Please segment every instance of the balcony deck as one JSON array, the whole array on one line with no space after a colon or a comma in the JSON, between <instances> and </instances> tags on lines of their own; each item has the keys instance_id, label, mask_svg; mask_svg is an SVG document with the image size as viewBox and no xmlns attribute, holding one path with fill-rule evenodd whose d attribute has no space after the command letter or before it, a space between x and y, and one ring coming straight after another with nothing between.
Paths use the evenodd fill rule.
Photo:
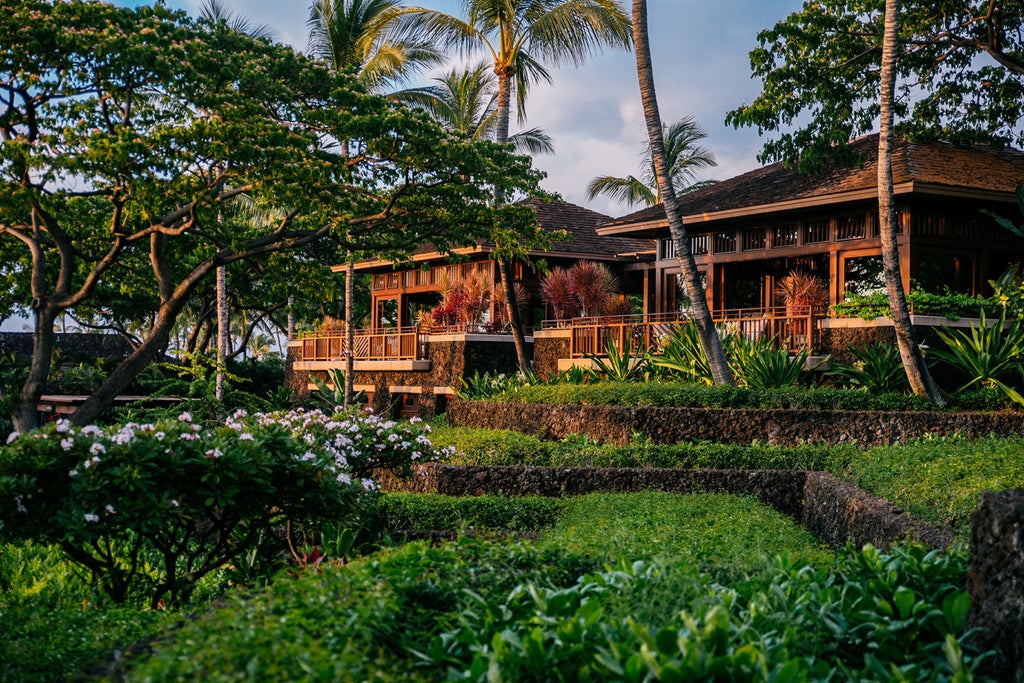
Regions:
<instances>
[{"instance_id":1,"label":"balcony deck","mask_svg":"<svg viewBox=\"0 0 1024 683\"><path fill-rule=\"evenodd\" d=\"M664 314L587 317L556 321L545 321L541 329L568 329L570 333L570 358L576 359L604 355L608 342L613 341L620 350L628 342L634 350L638 348L657 354L673 328L691 322L689 315L678 313ZM766 309L735 309L713 312L715 324L727 332L741 335L750 340L764 339L794 351L805 350L812 354L820 345L820 316L806 307L796 308L779 307Z\"/></svg>"}]
</instances>

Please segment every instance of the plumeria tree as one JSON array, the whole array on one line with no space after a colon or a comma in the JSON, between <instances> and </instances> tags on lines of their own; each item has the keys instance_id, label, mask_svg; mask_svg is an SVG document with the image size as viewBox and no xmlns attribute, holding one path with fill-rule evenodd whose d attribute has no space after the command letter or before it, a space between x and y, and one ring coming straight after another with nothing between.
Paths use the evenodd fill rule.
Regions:
<instances>
[{"instance_id":1,"label":"plumeria tree","mask_svg":"<svg viewBox=\"0 0 1024 683\"><path fill-rule=\"evenodd\" d=\"M174 608L186 602L198 583L272 538L274 529L311 527L324 523L358 526L379 486L372 476L382 470L409 477L415 464L443 458L447 452L432 447L428 425L395 422L372 415L297 411L249 416L239 411L219 427L200 426L188 412L155 423L75 427L65 419L29 433L12 435L0 463L0 539L25 539L58 544L70 560L90 572L101 589L116 603L143 597L154 607L164 604Z\"/></svg>"},{"instance_id":2,"label":"plumeria tree","mask_svg":"<svg viewBox=\"0 0 1024 683\"><path fill-rule=\"evenodd\" d=\"M367 94L352 78L284 48L219 25L201 25L160 5L132 10L78 0L58 3L24 0L0 16L0 126L5 148L0 163L0 236L3 271L18 274L17 295L35 316L32 364L13 418L19 431L34 425L38 398L49 376L56 318L112 291L124 291L149 315L138 346L71 418L77 424L91 423L166 348L179 315L196 290L218 266L264 259L331 239L342 251L370 251L398 260L425 240L443 251L491 232L496 224L520 225L524 208L489 206L494 191L531 191L538 180L528 161L494 145L447 134L427 116ZM259 207L276 209L271 222L224 222L222 206L244 193Z\"/></svg>"}]
</instances>

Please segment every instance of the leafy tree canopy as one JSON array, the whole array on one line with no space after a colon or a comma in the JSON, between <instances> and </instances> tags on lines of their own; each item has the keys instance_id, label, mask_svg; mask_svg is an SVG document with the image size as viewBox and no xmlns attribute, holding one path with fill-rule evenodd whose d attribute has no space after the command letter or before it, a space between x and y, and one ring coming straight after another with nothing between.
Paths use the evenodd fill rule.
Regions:
<instances>
[{"instance_id":1,"label":"leafy tree canopy","mask_svg":"<svg viewBox=\"0 0 1024 683\"><path fill-rule=\"evenodd\" d=\"M444 251L490 232L498 221L528 227L521 207L495 208L488 203L495 186L508 193L533 191L538 178L528 161L501 147L448 134L426 116L368 94L354 79L265 40L243 34L220 22L200 22L159 5L132 10L78 0L56 3L25 0L8 7L0 17L0 134L3 138L0 187L0 274L18 274L18 291L36 315L36 347L32 373L22 393L26 419L48 371L54 319L64 311L126 300L149 312L151 324L140 347L98 392L112 397L165 347L171 327L196 287L215 267L305 247L330 236L341 249L399 259L425 240ZM233 220L225 207L242 194L266 213L266 220Z\"/></svg>"},{"instance_id":2,"label":"leafy tree canopy","mask_svg":"<svg viewBox=\"0 0 1024 683\"><path fill-rule=\"evenodd\" d=\"M753 75L763 80L763 91L755 100L728 113L726 122L736 126L756 126L761 134L772 134L760 158L762 162L782 161L812 172L829 156L841 162L854 161L846 144L853 137L873 131L877 117L884 2L880 0L822 0L805 2L803 8L758 35L759 47L749 53ZM1021 0L908 0L903 2L895 109L899 132L921 139L940 139L960 143L981 142L998 145L1024 145L1024 128L1020 123L1024 109L1024 6Z\"/></svg>"}]
</instances>

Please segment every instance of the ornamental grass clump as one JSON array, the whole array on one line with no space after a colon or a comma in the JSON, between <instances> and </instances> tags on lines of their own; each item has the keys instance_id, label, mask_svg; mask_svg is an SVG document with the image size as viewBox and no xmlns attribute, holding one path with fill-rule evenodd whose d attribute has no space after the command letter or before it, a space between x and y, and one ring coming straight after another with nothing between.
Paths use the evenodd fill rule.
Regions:
<instances>
[{"instance_id":1,"label":"ornamental grass clump","mask_svg":"<svg viewBox=\"0 0 1024 683\"><path fill-rule=\"evenodd\" d=\"M100 589L116 603L146 598L152 606L184 604L199 582L238 560L285 528L308 529L325 522L358 524L378 487L370 475L375 468L385 468L407 476L413 463L439 457L428 438L428 425L392 422L373 415L298 411L251 415L239 411L221 427L203 428L187 413L153 423L76 427L63 420L26 434L12 434L0 456L0 540L31 540L59 545L69 560L87 569Z\"/></svg>"}]
</instances>

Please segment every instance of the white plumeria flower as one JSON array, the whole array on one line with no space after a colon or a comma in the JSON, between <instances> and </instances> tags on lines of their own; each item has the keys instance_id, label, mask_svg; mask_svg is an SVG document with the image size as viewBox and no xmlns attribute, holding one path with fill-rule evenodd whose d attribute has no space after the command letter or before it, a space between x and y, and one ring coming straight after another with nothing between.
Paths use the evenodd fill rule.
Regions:
<instances>
[{"instance_id":1,"label":"white plumeria flower","mask_svg":"<svg viewBox=\"0 0 1024 683\"><path fill-rule=\"evenodd\" d=\"M112 505L108 504L105 507L105 511L107 515L112 515L116 514L116 510L115 509Z\"/></svg>"},{"instance_id":2,"label":"white plumeria flower","mask_svg":"<svg viewBox=\"0 0 1024 683\"><path fill-rule=\"evenodd\" d=\"M184 411L177 418L179 422L192 422L193 418L189 412Z\"/></svg>"},{"instance_id":3,"label":"white plumeria flower","mask_svg":"<svg viewBox=\"0 0 1024 683\"><path fill-rule=\"evenodd\" d=\"M61 448L65 451L68 451L72 449L74 445L74 439L69 437L70 438L65 438L60 441Z\"/></svg>"},{"instance_id":4,"label":"white plumeria flower","mask_svg":"<svg viewBox=\"0 0 1024 683\"><path fill-rule=\"evenodd\" d=\"M102 443L96 442L90 446L90 453L94 454L105 453L106 449Z\"/></svg>"},{"instance_id":5,"label":"white plumeria flower","mask_svg":"<svg viewBox=\"0 0 1024 683\"><path fill-rule=\"evenodd\" d=\"M86 522L94 523L99 521L99 516L95 514L89 513L85 513L84 518Z\"/></svg>"}]
</instances>

